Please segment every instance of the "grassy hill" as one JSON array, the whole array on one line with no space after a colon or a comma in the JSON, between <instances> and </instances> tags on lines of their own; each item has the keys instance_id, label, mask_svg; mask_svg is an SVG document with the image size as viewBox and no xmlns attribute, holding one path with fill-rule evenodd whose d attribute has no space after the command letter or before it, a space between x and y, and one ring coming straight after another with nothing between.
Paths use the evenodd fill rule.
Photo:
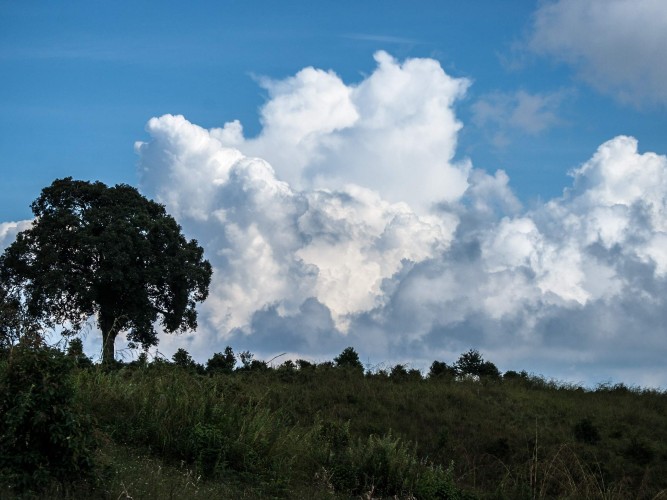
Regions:
<instances>
[{"instance_id":1,"label":"grassy hill","mask_svg":"<svg viewBox=\"0 0 667 500\"><path fill-rule=\"evenodd\" d=\"M502 377L460 377L452 371L431 378L401 368L372 374L336 363L294 365L290 362L271 370L262 362L247 363L237 370L217 373L189 362L160 363L72 368L64 378L71 389L73 414L86 420L96 445L90 447L95 466L87 480L51 482L37 497L106 498L552 498L658 498L667 495L667 393L619 386L603 386L590 390L511 372ZM6 473L1 497L16 495ZM5 386L13 366L5 359L2 366Z\"/></svg>"}]
</instances>

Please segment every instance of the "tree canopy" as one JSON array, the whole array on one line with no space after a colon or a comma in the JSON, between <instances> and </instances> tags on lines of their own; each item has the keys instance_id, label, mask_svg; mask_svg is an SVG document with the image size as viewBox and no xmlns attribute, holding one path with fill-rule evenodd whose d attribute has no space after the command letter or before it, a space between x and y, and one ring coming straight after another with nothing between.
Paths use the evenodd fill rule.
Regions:
<instances>
[{"instance_id":1,"label":"tree canopy","mask_svg":"<svg viewBox=\"0 0 667 500\"><path fill-rule=\"evenodd\" d=\"M106 363L114 358L114 341L119 332L127 332L128 341L139 343L145 348L158 343L154 325L158 321L167 333L181 332L197 328L196 304L207 297L212 271L210 263L203 258L203 250L195 240L185 240L180 227L161 205L144 197L133 187L122 184L110 187L100 182L77 181L69 177L53 181L31 205L35 219L31 228L20 233L0 258L0 280L5 298L2 302L14 304L19 299L29 316L45 327L62 326L72 333L79 332L94 314L103 337L103 359Z\"/></svg>"},{"instance_id":2,"label":"tree canopy","mask_svg":"<svg viewBox=\"0 0 667 500\"><path fill-rule=\"evenodd\" d=\"M489 361L485 361L479 351L471 348L468 352L461 354L454 367L459 376L472 376L492 378L496 379L500 377L500 373L495 364Z\"/></svg>"},{"instance_id":3,"label":"tree canopy","mask_svg":"<svg viewBox=\"0 0 667 500\"><path fill-rule=\"evenodd\" d=\"M363 366L359 358L358 354L353 347L346 347L336 358L335 356L334 361L337 367L348 368L352 369L357 370L363 373Z\"/></svg>"}]
</instances>

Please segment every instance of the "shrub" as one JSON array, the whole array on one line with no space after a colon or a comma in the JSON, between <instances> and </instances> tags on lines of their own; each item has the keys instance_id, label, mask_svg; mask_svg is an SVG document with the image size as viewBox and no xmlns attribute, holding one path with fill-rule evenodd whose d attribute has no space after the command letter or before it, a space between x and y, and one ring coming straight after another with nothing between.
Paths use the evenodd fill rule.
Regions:
<instances>
[{"instance_id":1,"label":"shrub","mask_svg":"<svg viewBox=\"0 0 667 500\"><path fill-rule=\"evenodd\" d=\"M512 370L508 370L501 376L505 380L527 380L528 376L527 371L523 370L519 372Z\"/></svg>"},{"instance_id":2,"label":"shrub","mask_svg":"<svg viewBox=\"0 0 667 500\"><path fill-rule=\"evenodd\" d=\"M435 361L431 364L428 376L429 379L442 378L454 378L456 375L456 369L448 365L447 363L439 361Z\"/></svg>"},{"instance_id":3,"label":"shrub","mask_svg":"<svg viewBox=\"0 0 667 500\"><path fill-rule=\"evenodd\" d=\"M227 346L224 351L224 353L214 353L212 357L206 362L206 371L209 373L225 373L229 374L232 373L236 364L236 359L231 347Z\"/></svg>"},{"instance_id":4,"label":"shrub","mask_svg":"<svg viewBox=\"0 0 667 500\"><path fill-rule=\"evenodd\" d=\"M306 360L302 359L297 359L296 364L299 370L304 370L316 368L314 364Z\"/></svg>"},{"instance_id":5,"label":"shrub","mask_svg":"<svg viewBox=\"0 0 667 500\"><path fill-rule=\"evenodd\" d=\"M92 366L92 361L85 354L83 350L83 341L79 338L73 338L69 343L67 350L67 356L71 358L75 361L76 365L82 368L88 367Z\"/></svg>"},{"instance_id":6,"label":"shrub","mask_svg":"<svg viewBox=\"0 0 667 500\"><path fill-rule=\"evenodd\" d=\"M591 420L590 418L582 418L574 427L574 434L577 441L584 443L591 444L595 444L599 442L601 438L598 430Z\"/></svg>"},{"instance_id":7,"label":"shrub","mask_svg":"<svg viewBox=\"0 0 667 500\"><path fill-rule=\"evenodd\" d=\"M238 370L245 371L264 371L268 369L268 364L264 361L254 359L254 354L249 351L242 351L239 356L242 366Z\"/></svg>"},{"instance_id":8,"label":"shrub","mask_svg":"<svg viewBox=\"0 0 667 500\"><path fill-rule=\"evenodd\" d=\"M476 377L492 379L500 379L500 373L495 364L489 361L485 361L480 353L477 350L471 349L467 352L462 354L457 361L454 366L457 374L462 377Z\"/></svg>"},{"instance_id":9,"label":"shrub","mask_svg":"<svg viewBox=\"0 0 667 500\"><path fill-rule=\"evenodd\" d=\"M655 452L649 444L643 440L636 437L632 437L629 443L623 451L623 455L630 460L641 466L645 466L652 462L655 456Z\"/></svg>"},{"instance_id":10,"label":"shrub","mask_svg":"<svg viewBox=\"0 0 667 500\"><path fill-rule=\"evenodd\" d=\"M93 455L95 448L90 419L76 411L70 374L75 362L56 349L42 347L16 346L0 366L0 481L16 491L45 489L55 482L65 485L80 480L92 479L94 470Z\"/></svg>"},{"instance_id":11,"label":"shrub","mask_svg":"<svg viewBox=\"0 0 667 500\"><path fill-rule=\"evenodd\" d=\"M452 478L452 467L445 471L442 467L432 465L418 458L411 448L390 434L381 437L374 435L352 442L349 432L349 424L328 423L321 424L319 437L328 453L325 466L331 487L336 491L356 496L379 498L389 497L427 499L459 499L461 495Z\"/></svg>"},{"instance_id":12,"label":"shrub","mask_svg":"<svg viewBox=\"0 0 667 500\"><path fill-rule=\"evenodd\" d=\"M337 367L350 369L357 370L363 373L363 366L359 359L358 353L351 347L346 347L338 356L333 359Z\"/></svg>"},{"instance_id":13,"label":"shrub","mask_svg":"<svg viewBox=\"0 0 667 500\"><path fill-rule=\"evenodd\" d=\"M391 368L390 375L391 379L397 381L406 380L408 377L408 372L403 364L398 364Z\"/></svg>"}]
</instances>

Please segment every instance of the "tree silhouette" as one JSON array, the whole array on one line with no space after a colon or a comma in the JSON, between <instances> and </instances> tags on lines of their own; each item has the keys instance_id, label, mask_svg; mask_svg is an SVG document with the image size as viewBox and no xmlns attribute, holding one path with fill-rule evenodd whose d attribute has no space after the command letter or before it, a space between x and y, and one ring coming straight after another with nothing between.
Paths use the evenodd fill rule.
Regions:
<instances>
[{"instance_id":1,"label":"tree silhouette","mask_svg":"<svg viewBox=\"0 0 667 500\"><path fill-rule=\"evenodd\" d=\"M206 362L206 370L210 373L232 373L236 364L236 359L233 350L231 346L227 346L224 351L224 353L214 353L212 357Z\"/></svg>"},{"instance_id":2,"label":"tree silhouette","mask_svg":"<svg viewBox=\"0 0 667 500\"><path fill-rule=\"evenodd\" d=\"M346 347L338 356L333 359L337 367L350 368L363 372L363 366L360 361L358 354L353 347Z\"/></svg>"},{"instance_id":3,"label":"tree silhouette","mask_svg":"<svg viewBox=\"0 0 667 500\"><path fill-rule=\"evenodd\" d=\"M489 361L485 361L479 351L471 349L467 352L462 354L454 365L456 372L459 376L472 376L492 378L496 379L500 377L500 373L495 364Z\"/></svg>"},{"instance_id":4,"label":"tree silhouette","mask_svg":"<svg viewBox=\"0 0 667 500\"><path fill-rule=\"evenodd\" d=\"M91 316L95 315L103 337L103 362L114 360L114 340L120 332L127 332L128 341L140 343L145 348L157 344L158 340L154 325L158 319L165 332L180 332L197 328L196 304L207 297L212 271L209 262L203 259L203 250L195 240L187 241L181 233L181 228L161 205L145 198L133 187L126 185L107 186L100 182L76 181L70 177L53 181L31 205L35 220L31 228L20 233L0 258L0 279L9 297L21 297L29 315L45 327L63 326L67 331L75 333L81 330Z\"/></svg>"}]
</instances>

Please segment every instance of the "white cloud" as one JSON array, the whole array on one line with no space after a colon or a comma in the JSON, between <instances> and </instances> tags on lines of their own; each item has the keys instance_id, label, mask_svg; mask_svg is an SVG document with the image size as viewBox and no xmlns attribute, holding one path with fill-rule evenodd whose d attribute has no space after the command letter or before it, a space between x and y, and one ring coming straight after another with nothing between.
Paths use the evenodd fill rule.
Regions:
<instances>
[{"instance_id":1,"label":"white cloud","mask_svg":"<svg viewBox=\"0 0 667 500\"><path fill-rule=\"evenodd\" d=\"M263 82L271 91L262 112L263 129L256 138L245 138L239 121L212 129L201 128L181 116L164 115L147 122L148 140L136 144L143 193L164 203L190 236L199 239L215 269L210 296L200 311L199 332L181 337L164 336L159 349L168 355L183 345L202 361L228 344L267 357L286 351L317 359L328 359L350 344L372 363L413 360L420 367L436 359L448 360L471 347L479 348L502 369L525 369L565 378L604 373L606 378L621 377L626 384L648 380L646 373L663 365L667 344L664 327L667 322L667 157L639 151L636 139L620 135L603 144L572 173L573 185L560 197L527 210L516 200L504 171L489 174L466 163L452 164L460 124L452 109L468 83L447 76L435 60L418 59L399 62L379 52L377 70L355 85L346 84L333 73L308 68L283 81ZM31 221L0 224L0 246L4 246ZM665 377L650 380L667 385Z\"/></svg>"},{"instance_id":2,"label":"white cloud","mask_svg":"<svg viewBox=\"0 0 667 500\"><path fill-rule=\"evenodd\" d=\"M262 110L263 130L256 138L246 139L238 121L209 131L171 114L149 120L149 141L137 144L144 192L165 203L189 234L199 239L215 269L210 297L201 310L201 333L187 337L190 351L204 357L228 344L270 354L289 351L320 358L333 355L345 345L355 345L374 360L411 359L427 362L476 346L508 363L500 368L524 368L564 376L587 372L589 365L613 375L620 354L637 361L667 347L660 334L667 286L666 218L667 200L667 158L651 153L639 153L635 139L621 135L601 145L591 158L572 172L573 184L561 197L525 211L512 192L505 172L487 173L465 164L452 165L459 125L452 108L467 84L448 77L434 60L410 60L400 63L380 52L377 70L357 85L344 84L335 74L309 68L282 82L264 82L271 94ZM627 331L640 332L641 343L629 341ZM177 345L170 337L162 347Z\"/></svg>"},{"instance_id":3,"label":"white cloud","mask_svg":"<svg viewBox=\"0 0 667 500\"><path fill-rule=\"evenodd\" d=\"M331 311L339 329L346 330L347 316L371 309L382 302L382 282L399 271L405 262L422 260L432 255L435 249L447 245L456 225L455 216L418 216L404 203L393 204L384 200L374 191L351 184L335 191L325 190L295 191L286 183L277 179L272 167L263 160L248 158L222 144L216 137L217 131L206 131L180 117L168 116L150 120L147 129L152 136L151 142L137 144L144 176L143 189L165 204L194 235L206 245L215 270L211 296L205 307L206 314L223 336L235 328L247 329L256 311L277 305L279 314L292 314L297 312L306 299L314 297Z\"/></svg>"},{"instance_id":4,"label":"white cloud","mask_svg":"<svg viewBox=\"0 0 667 500\"><path fill-rule=\"evenodd\" d=\"M451 165L459 124L450 108L466 89L466 81L451 79L434 60L408 60L401 65L385 53L377 53L378 69L356 86L345 85L334 73L308 68L283 81L262 81L270 96L261 113L264 129L256 139L244 139L240 122L232 122L219 129L204 130L181 117L168 115L150 120L146 128L152 140L135 145L141 160L142 188L160 201L207 246L217 274L205 310L222 336L235 329L247 330L256 311L276 305L278 314L295 314L307 298L314 297L330 310L338 328L345 332L351 316L382 305L384 298L383 283L410 262L422 261L448 245L458 220L453 214L428 215L428 207L441 200L457 201L467 187L468 165ZM271 163L250 156L260 155Z\"/></svg>"},{"instance_id":5,"label":"white cloud","mask_svg":"<svg viewBox=\"0 0 667 500\"><path fill-rule=\"evenodd\" d=\"M433 203L443 200L456 201L467 188L466 179L469 167L467 163L453 164L457 135L461 125L453 111L453 104L464 95L469 84L468 80L453 78L444 72L438 62L430 59L408 59L401 64L383 51L374 55L378 65L375 71L356 85L345 85L335 73L308 68L283 81L261 81L262 85L269 90L270 99L261 111L262 132L257 138L225 144L239 148L245 155L262 157L271 163L279 177L298 189L339 189L352 182L374 190L390 202L406 202L419 213L426 213Z\"/></svg>"},{"instance_id":6,"label":"white cloud","mask_svg":"<svg viewBox=\"0 0 667 500\"><path fill-rule=\"evenodd\" d=\"M651 153L640 154L637 149L637 141L631 137L620 136L601 145L591 159L573 172L574 186L563 196L517 218L505 218L487 234L482 243L482 259L490 273L523 268L529 269L546 302L552 297L585 305L589 302L625 292L626 278L621 265L628 260L639 260L655 267L654 278L659 279L667 268L664 251L660 251L667 213L667 158ZM590 250L596 246L605 251L616 253L611 261L599 258Z\"/></svg>"},{"instance_id":7,"label":"white cloud","mask_svg":"<svg viewBox=\"0 0 667 500\"><path fill-rule=\"evenodd\" d=\"M0 223L0 252L1 252L14 241L19 232L29 229L32 224L32 220L22 220L24 221L10 222L6 222Z\"/></svg>"},{"instance_id":8,"label":"white cloud","mask_svg":"<svg viewBox=\"0 0 667 500\"><path fill-rule=\"evenodd\" d=\"M536 53L552 56L574 66L588 83L625 101L633 103L654 102L667 104L667 87L663 84L667 79L667 68L664 63L664 48L667 44L667 10L662 0L557 0L542 4L535 13L532 31L528 41L529 48Z\"/></svg>"}]
</instances>

